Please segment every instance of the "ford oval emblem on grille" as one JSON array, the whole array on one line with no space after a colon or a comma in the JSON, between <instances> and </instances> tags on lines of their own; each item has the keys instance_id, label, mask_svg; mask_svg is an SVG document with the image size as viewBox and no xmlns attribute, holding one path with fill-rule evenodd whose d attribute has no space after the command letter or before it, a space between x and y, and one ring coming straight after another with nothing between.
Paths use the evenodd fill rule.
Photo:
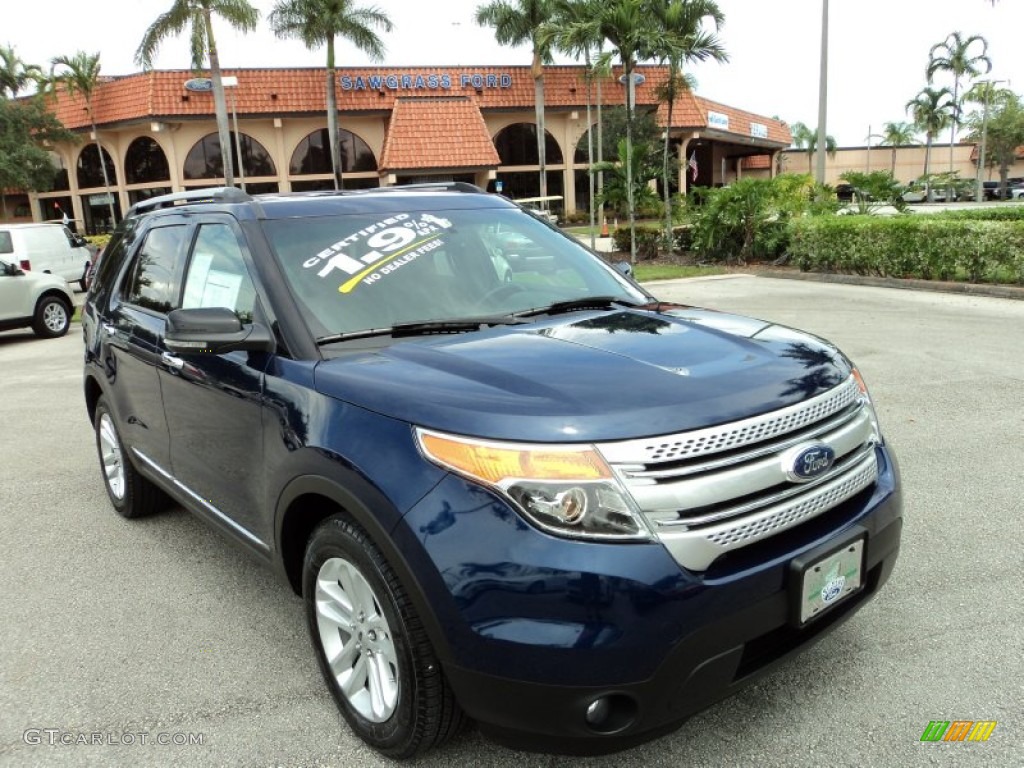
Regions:
<instances>
[{"instance_id":1,"label":"ford oval emblem on grille","mask_svg":"<svg viewBox=\"0 0 1024 768\"><path fill-rule=\"evenodd\" d=\"M799 445L782 455L782 467L790 481L797 482L807 482L826 473L832 466L835 460L835 452L831 447L821 442L816 442Z\"/></svg>"}]
</instances>

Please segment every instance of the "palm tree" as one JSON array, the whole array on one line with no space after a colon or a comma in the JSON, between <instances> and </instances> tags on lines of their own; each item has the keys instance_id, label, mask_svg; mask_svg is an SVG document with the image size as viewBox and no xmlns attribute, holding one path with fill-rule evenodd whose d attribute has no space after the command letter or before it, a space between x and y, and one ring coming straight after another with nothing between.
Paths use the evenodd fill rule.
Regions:
<instances>
[{"instance_id":1,"label":"palm tree","mask_svg":"<svg viewBox=\"0 0 1024 768\"><path fill-rule=\"evenodd\" d=\"M602 34L613 49L601 58L609 58L617 55L623 71L626 111L626 178L634 177L631 165L634 155L633 148L633 115L632 90L630 85L637 62L652 57L673 47L669 37L656 22L651 4L645 0L607 0L603 6L599 17ZM627 187L630 236L630 250L631 264L636 261L635 215L636 209L632 184Z\"/></svg>"},{"instance_id":2,"label":"palm tree","mask_svg":"<svg viewBox=\"0 0 1024 768\"><path fill-rule=\"evenodd\" d=\"M811 129L802 122L797 122L790 127L794 145L799 149L806 149L808 160L808 175L813 174L812 159L817 148L818 136L818 129ZM837 142L833 136L826 135L826 153L834 158L837 150Z\"/></svg>"},{"instance_id":3,"label":"palm tree","mask_svg":"<svg viewBox=\"0 0 1024 768\"><path fill-rule=\"evenodd\" d=\"M926 71L928 85L932 84L935 73L942 71L950 73L953 77L953 84L952 98L954 109L950 124L950 172L953 173L955 135L960 119L960 81L965 76L972 78L991 71L992 65L987 53L988 45L987 41L979 35L973 35L965 39L960 32L952 32L944 42L932 46L929 53L929 61ZM979 43L981 50L977 55L972 55L972 48L977 48Z\"/></svg>"},{"instance_id":4,"label":"palm tree","mask_svg":"<svg viewBox=\"0 0 1024 768\"><path fill-rule=\"evenodd\" d=\"M601 0L554 0L552 22L545 25L542 33L544 45L575 57L583 57L586 77L587 168L595 166L593 126L591 114L593 80L596 73L591 56L592 51L596 51L602 42L597 17ZM596 208L595 176L588 171L589 189L589 212L591 247L595 248Z\"/></svg>"},{"instance_id":5,"label":"palm tree","mask_svg":"<svg viewBox=\"0 0 1024 768\"><path fill-rule=\"evenodd\" d=\"M908 144L914 141L917 131L914 125L904 122L886 122L883 126L883 143L891 146L891 175L895 178L895 170L898 146Z\"/></svg>"},{"instance_id":6,"label":"palm tree","mask_svg":"<svg viewBox=\"0 0 1024 768\"><path fill-rule=\"evenodd\" d=\"M668 63L668 77L658 94L667 102L667 123L664 138L662 164L662 176L665 214L664 235L670 247L672 236L672 222L671 199L669 187L669 152L674 102L682 92L691 90L696 85L690 76L683 76L682 69L684 64L712 59L718 62L726 62L728 57L716 34L704 29L705 22L712 24L716 33L724 22L724 15L714 0L670 0L666 3L656 3L652 5L656 22L666 35L661 48L656 51L658 58Z\"/></svg>"},{"instance_id":7,"label":"palm tree","mask_svg":"<svg viewBox=\"0 0 1024 768\"><path fill-rule=\"evenodd\" d=\"M93 109L93 100L100 81L100 53L90 54L80 51L72 56L60 56L52 59L50 80L54 85L62 83L69 95L79 94L83 97L97 151L110 213L112 227L117 224L115 209L102 146L100 142Z\"/></svg>"},{"instance_id":8,"label":"palm tree","mask_svg":"<svg viewBox=\"0 0 1024 768\"><path fill-rule=\"evenodd\" d=\"M226 103L222 80L219 55L212 25L212 17L215 13L229 23L234 29L244 32L251 32L256 28L259 12L246 0L172 0L171 8L159 16L146 31L135 55L136 61L146 69L151 68L153 58L161 43L167 38L178 36L188 28L190 33L191 61L193 68L200 71L204 58L208 57L213 85L216 118L226 186L234 186L234 175Z\"/></svg>"},{"instance_id":9,"label":"palm tree","mask_svg":"<svg viewBox=\"0 0 1024 768\"><path fill-rule=\"evenodd\" d=\"M918 130L926 132L926 149L923 173L926 183L928 199L931 200L931 191L929 182L930 152L933 139L952 121L956 107L952 93L949 88L944 87L940 89L925 87L911 100L907 102L906 108Z\"/></svg>"},{"instance_id":10,"label":"palm tree","mask_svg":"<svg viewBox=\"0 0 1024 768\"><path fill-rule=\"evenodd\" d=\"M554 14L554 3L550 0L491 0L491 2L477 7L475 19L478 25L494 27L496 41L501 45L515 46L526 43L531 44L532 54L531 74L534 80L536 127L538 153L540 196L547 197L546 162L545 142L544 65L550 61L550 36L545 31L546 25L550 23Z\"/></svg>"},{"instance_id":11,"label":"palm tree","mask_svg":"<svg viewBox=\"0 0 1024 768\"><path fill-rule=\"evenodd\" d=\"M299 38L308 49L325 44L327 49L326 97L327 121L335 188L341 190L343 169L339 141L339 130L336 88L335 40L339 37L348 41L375 61L382 60L385 50L383 42L373 28L379 28L389 32L394 28L388 16L376 7L354 7L353 0L279 0L269 17L271 27L277 36Z\"/></svg>"},{"instance_id":12,"label":"palm tree","mask_svg":"<svg viewBox=\"0 0 1024 768\"><path fill-rule=\"evenodd\" d=\"M39 66L27 64L19 57L11 46L0 46L0 98L14 98L25 87L32 82L41 84L43 72Z\"/></svg>"}]
</instances>

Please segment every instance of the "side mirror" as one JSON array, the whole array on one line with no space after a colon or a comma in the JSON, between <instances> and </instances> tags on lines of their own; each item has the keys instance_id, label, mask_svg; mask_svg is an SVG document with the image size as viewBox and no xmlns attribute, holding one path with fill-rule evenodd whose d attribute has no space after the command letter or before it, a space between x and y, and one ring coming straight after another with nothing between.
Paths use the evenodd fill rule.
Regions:
<instances>
[{"instance_id":1,"label":"side mirror","mask_svg":"<svg viewBox=\"0 0 1024 768\"><path fill-rule=\"evenodd\" d=\"M243 326L237 315L228 308L195 308L174 310L168 314L165 327L165 346L174 354L222 354L234 351L273 352L276 346L270 330L256 323Z\"/></svg>"},{"instance_id":2,"label":"side mirror","mask_svg":"<svg viewBox=\"0 0 1024 768\"><path fill-rule=\"evenodd\" d=\"M613 267L624 276L632 278L633 276L633 269L631 263L624 261L614 262Z\"/></svg>"},{"instance_id":3,"label":"side mirror","mask_svg":"<svg viewBox=\"0 0 1024 768\"><path fill-rule=\"evenodd\" d=\"M71 238L73 247L84 247L88 245L88 241L82 236L76 233L72 233Z\"/></svg>"}]
</instances>

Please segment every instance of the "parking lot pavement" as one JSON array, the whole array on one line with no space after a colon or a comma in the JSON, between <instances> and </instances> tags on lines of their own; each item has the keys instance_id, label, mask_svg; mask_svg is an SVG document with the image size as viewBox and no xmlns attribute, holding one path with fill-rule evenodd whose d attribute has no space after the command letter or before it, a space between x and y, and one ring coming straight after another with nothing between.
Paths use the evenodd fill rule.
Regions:
<instances>
[{"instance_id":1,"label":"parking lot pavement","mask_svg":"<svg viewBox=\"0 0 1024 768\"><path fill-rule=\"evenodd\" d=\"M1021 597L1024 479L1024 302L746 277L657 285L659 297L740 312L805 328L834 340L858 362L875 396L885 430L902 463L907 508L902 553L891 580L876 600L820 643L753 687L695 717L666 738L617 755L586 760L515 753L490 744L472 729L416 766L908 766L941 765L1020 766L1024 747L1024 601ZM350 736L319 678L304 627L301 603L267 571L181 510L134 522L117 518L105 497L81 393L81 342L77 325L66 338L44 342L22 332L0 333L0 628L0 765L215 765L354 766L391 765ZM920 743L922 732L931 720L996 720L998 725L985 743ZM60 745L95 733L103 744Z\"/></svg>"}]
</instances>

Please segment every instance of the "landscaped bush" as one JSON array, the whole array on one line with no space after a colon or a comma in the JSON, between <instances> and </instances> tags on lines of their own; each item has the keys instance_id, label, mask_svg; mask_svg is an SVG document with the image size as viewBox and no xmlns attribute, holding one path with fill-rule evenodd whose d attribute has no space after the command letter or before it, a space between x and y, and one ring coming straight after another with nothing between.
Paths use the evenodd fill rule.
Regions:
<instances>
[{"instance_id":1,"label":"landscaped bush","mask_svg":"<svg viewBox=\"0 0 1024 768\"><path fill-rule=\"evenodd\" d=\"M995 221L1024 221L1024 205L986 207L978 209L960 209L947 211L937 214L928 214L942 218L962 220Z\"/></svg>"},{"instance_id":2,"label":"landscaped bush","mask_svg":"<svg viewBox=\"0 0 1024 768\"><path fill-rule=\"evenodd\" d=\"M840 216L805 218L791 222L789 252L793 262L803 271L822 271L906 278L1004 282L1013 281L1024 284L1024 220L974 220L964 217L927 216L867 217Z\"/></svg>"},{"instance_id":3,"label":"landscaped bush","mask_svg":"<svg viewBox=\"0 0 1024 768\"><path fill-rule=\"evenodd\" d=\"M658 254L658 248L661 238L661 229L647 226L635 226L636 254L637 260L654 259ZM615 249L628 254L631 249L629 226L616 228L612 233L613 241Z\"/></svg>"}]
</instances>

